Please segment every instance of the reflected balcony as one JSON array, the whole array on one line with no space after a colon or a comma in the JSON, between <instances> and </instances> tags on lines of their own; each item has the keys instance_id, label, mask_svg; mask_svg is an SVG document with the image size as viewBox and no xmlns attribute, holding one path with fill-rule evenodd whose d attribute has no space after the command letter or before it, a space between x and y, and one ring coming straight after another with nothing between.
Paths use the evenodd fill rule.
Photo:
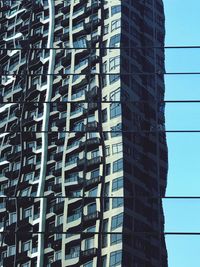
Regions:
<instances>
[{"instance_id":1,"label":"reflected balcony","mask_svg":"<svg viewBox=\"0 0 200 267\"><path fill-rule=\"evenodd\" d=\"M81 257L84 258L95 257L97 254L97 248L89 248L91 249L87 249L83 251L81 251Z\"/></svg>"},{"instance_id":2,"label":"reflected balcony","mask_svg":"<svg viewBox=\"0 0 200 267\"><path fill-rule=\"evenodd\" d=\"M99 211L97 211L92 213L91 213L83 216L83 220L85 224L86 223L97 220L97 218L98 220L100 215Z\"/></svg>"},{"instance_id":3,"label":"reflected balcony","mask_svg":"<svg viewBox=\"0 0 200 267\"><path fill-rule=\"evenodd\" d=\"M81 218L82 213L81 212L77 212L77 213L71 215L67 217L67 223L70 223L76 221Z\"/></svg>"},{"instance_id":4,"label":"reflected balcony","mask_svg":"<svg viewBox=\"0 0 200 267\"><path fill-rule=\"evenodd\" d=\"M82 185L83 183L83 178L81 178L77 176L78 177L75 177L69 178L65 180L65 186L70 187L71 186Z\"/></svg>"},{"instance_id":5,"label":"reflected balcony","mask_svg":"<svg viewBox=\"0 0 200 267\"><path fill-rule=\"evenodd\" d=\"M98 176L96 177L89 179L91 180L86 180L85 185L85 189L87 190L98 184L102 181L102 176Z\"/></svg>"},{"instance_id":6,"label":"reflected balcony","mask_svg":"<svg viewBox=\"0 0 200 267\"><path fill-rule=\"evenodd\" d=\"M63 212L64 206L64 201L61 202L57 203L56 203L53 208L53 212L58 215L59 214Z\"/></svg>"},{"instance_id":7,"label":"reflected balcony","mask_svg":"<svg viewBox=\"0 0 200 267\"><path fill-rule=\"evenodd\" d=\"M96 137L88 139L84 142L82 140L80 143L81 148L82 147L87 146L88 149L90 149L98 147L100 144L100 138Z\"/></svg>"},{"instance_id":8,"label":"reflected balcony","mask_svg":"<svg viewBox=\"0 0 200 267\"><path fill-rule=\"evenodd\" d=\"M65 260L70 260L79 258L80 254L80 251L75 251L75 252L68 254L65 256Z\"/></svg>"},{"instance_id":9,"label":"reflected balcony","mask_svg":"<svg viewBox=\"0 0 200 267\"><path fill-rule=\"evenodd\" d=\"M98 132L98 126L99 126L97 121L92 121L94 122L88 122L85 126L84 124L83 131L89 132L87 131L94 131Z\"/></svg>"}]
</instances>

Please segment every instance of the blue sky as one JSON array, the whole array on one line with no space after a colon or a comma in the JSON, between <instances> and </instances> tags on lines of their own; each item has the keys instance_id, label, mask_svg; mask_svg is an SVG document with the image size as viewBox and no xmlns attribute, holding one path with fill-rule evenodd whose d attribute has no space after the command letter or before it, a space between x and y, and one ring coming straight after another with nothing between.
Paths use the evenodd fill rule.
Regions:
<instances>
[{"instance_id":1,"label":"blue sky","mask_svg":"<svg viewBox=\"0 0 200 267\"><path fill-rule=\"evenodd\" d=\"M167 196L200 196L200 159L199 155L200 147L200 133L168 133L167 138L169 154L169 168L168 177ZM165 46L200 46L200 36L199 32L200 18L200 0L163 0L165 8L166 24L166 39ZM164 199L165 221L166 221L165 232L200 232L200 200L194 199ZM200 251L200 236L190 235L168 235L166 238L169 260L169 267L192 267L200 266L200 261L198 256ZM166 126L167 130L200 130L200 103L180 103L172 104L170 103L166 105ZM200 75L166 75L165 79L166 89L165 100L196 100L200 99ZM200 72L200 49L166 49L166 72Z\"/></svg>"}]
</instances>

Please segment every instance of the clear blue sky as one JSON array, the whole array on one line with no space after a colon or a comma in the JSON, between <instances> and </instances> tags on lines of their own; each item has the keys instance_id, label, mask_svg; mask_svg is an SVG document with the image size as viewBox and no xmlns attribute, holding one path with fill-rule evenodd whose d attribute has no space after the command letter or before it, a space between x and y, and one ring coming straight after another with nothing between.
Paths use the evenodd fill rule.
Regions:
<instances>
[{"instance_id":1,"label":"clear blue sky","mask_svg":"<svg viewBox=\"0 0 200 267\"><path fill-rule=\"evenodd\" d=\"M200 196L200 133L169 133L167 136L169 155L169 168L168 177L167 196ZM200 0L163 0L165 8L166 24L166 46L191 46L195 45L200 46L200 35L199 31L200 21ZM166 224L165 229L166 232L200 232L200 200L184 199L164 199L165 220ZM166 237L169 260L169 267L196 267L200 266L200 261L199 257L200 249L200 236L170 235ZM193 104L191 103L186 104L179 103L175 104L166 104L166 126L167 130L200 130L200 103ZM200 75L187 75L169 76L167 74L165 78L166 88L165 100L200 100ZM166 72L200 72L200 49L170 49L166 51Z\"/></svg>"}]
</instances>

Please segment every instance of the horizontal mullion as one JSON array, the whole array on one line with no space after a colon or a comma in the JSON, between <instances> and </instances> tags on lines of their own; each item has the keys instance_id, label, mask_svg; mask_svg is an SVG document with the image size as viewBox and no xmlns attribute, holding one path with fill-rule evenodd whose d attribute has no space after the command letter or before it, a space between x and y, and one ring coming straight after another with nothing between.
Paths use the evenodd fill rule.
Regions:
<instances>
[{"instance_id":1,"label":"horizontal mullion","mask_svg":"<svg viewBox=\"0 0 200 267\"><path fill-rule=\"evenodd\" d=\"M200 130L164 130L157 130L147 131L143 130L137 131L133 131L129 130L131 131L100 131L103 132L111 132L120 133L118 132L127 133L160 133L196 133L200 132ZM44 133L57 133L61 132L70 133L82 133L99 132L96 130L93 130L89 131L14 131L0 132L0 134L11 133ZM9 119L8 122L9 124ZM22 126L25 127L27 126Z\"/></svg>"},{"instance_id":2,"label":"horizontal mullion","mask_svg":"<svg viewBox=\"0 0 200 267\"><path fill-rule=\"evenodd\" d=\"M37 76L61 76L65 77L70 76L74 76L81 75L79 76L90 75L103 75L107 76L112 75L120 75L124 76L135 75L200 75L200 72L163 72L159 71L157 72L147 72L129 73L125 73L121 72L111 73L91 73L88 72L84 73L77 73L59 74L49 73L45 74L39 73L31 74L25 73L21 74L15 73L9 73L11 74L6 73L4 74L0 73L0 76L6 76L21 77L28 76L32 77Z\"/></svg>"},{"instance_id":3,"label":"horizontal mullion","mask_svg":"<svg viewBox=\"0 0 200 267\"><path fill-rule=\"evenodd\" d=\"M163 100L163 101L155 99L156 100L151 101L145 100L141 100L137 101L126 99L128 100L112 101L113 100L107 101L103 101L105 100L99 101L92 101L82 100L64 101L26 101L21 101L15 102L11 101L1 102L0 100L0 104L26 104L30 103L39 104L59 104L59 103L63 104L72 103L72 104L77 103L133 103L137 104L142 103L146 104L159 103L200 103L200 99L198 100Z\"/></svg>"},{"instance_id":4,"label":"horizontal mullion","mask_svg":"<svg viewBox=\"0 0 200 267\"><path fill-rule=\"evenodd\" d=\"M114 234L131 235L138 235L142 234L149 235L200 235L200 232L162 232L158 231L154 232L138 232L134 231L128 232L122 231L124 232L100 232L102 233L96 232L86 232L80 231L74 232L70 231L68 232L56 231L52 231L34 232L23 230L19 230L17 231L2 231L0 234L4 234L2 233L8 234L12 233L13 234L21 233L28 234L65 234L81 234L85 235L96 234Z\"/></svg>"},{"instance_id":5,"label":"horizontal mullion","mask_svg":"<svg viewBox=\"0 0 200 267\"><path fill-rule=\"evenodd\" d=\"M46 48L48 47L34 48L0 48L0 51L18 50L28 51L33 50L54 50L89 50L92 49L90 50L98 49L96 50L103 49L116 49L114 50L121 49L119 50L128 49L148 49L152 48L157 49L200 49L200 46L142 46L124 47L103 47L99 46L101 47L64 47L60 48L56 47Z\"/></svg>"},{"instance_id":6,"label":"horizontal mullion","mask_svg":"<svg viewBox=\"0 0 200 267\"><path fill-rule=\"evenodd\" d=\"M27 200L34 199L71 199L77 199L77 201L80 199L96 199L109 198L113 199L117 198L132 199L136 198L137 199L147 199L145 198L152 199L152 198L159 199L200 199L200 196L101 196L97 197L87 196L74 197L60 196L23 196L0 196L0 198L5 198L10 200L15 199L23 199ZM60 203L55 203L58 204L63 202L58 202Z\"/></svg>"}]
</instances>

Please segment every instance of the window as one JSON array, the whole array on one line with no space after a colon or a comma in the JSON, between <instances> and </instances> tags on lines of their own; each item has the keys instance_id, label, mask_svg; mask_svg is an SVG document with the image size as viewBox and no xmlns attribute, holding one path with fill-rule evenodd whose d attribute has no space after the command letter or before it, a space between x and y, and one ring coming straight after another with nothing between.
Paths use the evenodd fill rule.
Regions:
<instances>
[{"instance_id":1,"label":"window","mask_svg":"<svg viewBox=\"0 0 200 267\"><path fill-rule=\"evenodd\" d=\"M40 83L40 77L36 77L38 76L32 78L32 85L35 85Z\"/></svg>"},{"instance_id":2,"label":"window","mask_svg":"<svg viewBox=\"0 0 200 267\"><path fill-rule=\"evenodd\" d=\"M108 86L107 85L107 75L102 75L102 87Z\"/></svg>"},{"instance_id":3,"label":"window","mask_svg":"<svg viewBox=\"0 0 200 267\"><path fill-rule=\"evenodd\" d=\"M61 225L63 222L63 215L58 215L57 218L57 225Z\"/></svg>"},{"instance_id":4,"label":"window","mask_svg":"<svg viewBox=\"0 0 200 267\"><path fill-rule=\"evenodd\" d=\"M123 169L123 159L122 158L113 162L113 173L120 171Z\"/></svg>"},{"instance_id":5,"label":"window","mask_svg":"<svg viewBox=\"0 0 200 267\"><path fill-rule=\"evenodd\" d=\"M77 172L75 173L67 174L67 177L65 178L67 182L76 182L78 179L78 173Z\"/></svg>"},{"instance_id":6,"label":"window","mask_svg":"<svg viewBox=\"0 0 200 267\"><path fill-rule=\"evenodd\" d=\"M73 155L69 156L67 163L66 162L67 165L74 164L77 162L78 156L76 153L75 155Z\"/></svg>"},{"instance_id":7,"label":"window","mask_svg":"<svg viewBox=\"0 0 200 267\"><path fill-rule=\"evenodd\" d=\"M86 48L87 46L86 39L85 38L81 38L75 42L74 43L74 48Z\"/></svg>"},{"instance_id":8,"label":"window","mask_svg":"<svg viewBox=\"0 0 200 267\"><path fill-rule=\"evenodd\" d=\"M110 208L110 198L108 197L104 197L104 212L109 210Z\"/></svg>"},{"instance_id":9,"label":"window","mask_svg":"<svg viewBox=\"0 0 200 267\"><path fill-rule=\"evenodd\" d=\"M115 47L119 47L120 45L120 34L117 34L113 36L110 38L110 43L109 47L111 48Z\"/></svg>"},{"instance_id":10,"label":"window","mask_svg":"<svg viewBox=\"0 0 200 267\"><path fill-rule=\"evenodd\" d=\"M34 164L34 157L30 157L28 158L27 159L27 164Z\"/></svg>"},{"instance_id":11,"label":"window","mask_svg":"<svg viewBox=\"0 0 200 267\"><path fill-rule=\"evenodd\" d=\"M113 192L118 190L123 187L123 177L119 177L115 179L114 179L112 183L112 190Z\"/></svg>"},{"instance_id":12,"label":"window","mask_svg":"<svg viewBox=\"0 0 200 267\"><path fill-rule=\"evenodd\" d=\"M99 177L99 169L97 169L93 171L91 173L91 179Z\"/></svg>"},{"instance_id":13,"label":"window","mask_svg":"<svg viewBox=\"0 0 200 267\"><path fill-rule=\"evenodd\" d=\"M14 244L13 246L9 246L8 249L8 256L11 256L15 254L16 252L16 248Z\"/></svg>"},{"instance_id":14,"label":"window","mask_svg":"<svg viewBox=\"0 0 200 267\"><path fill-rule=\"evenodd\" d=\"M104 140L108 140L109 138L109 133L107 132L103 132L103 134Z\"/></svg>"},{"instance_id":15,"label":"window","mask_svg":"<svg viewBox=\"0 0 200 267\"><path fill-rule=\"evenodd\" d=\"M86 231L89 232L94 233L96 229L96 225L94 226L92 226L88 227Z\"/></svg>"},{"instance_id":16,"label":"window","mask_svg":"<svg viewBox=\"0 0 200 267\"><path fill-rule=\"evenodd\" d=\"M80 251L80 247L78 246L74 246L76 247L72 247L70 250L70 258L74 258L79 257Z\"/></svg>"},{"instance_id":17,"label":"window","mask_svg":"<svg viewBox=\"0 0 200 267\"><path fill-rule=\"evenodd\" d=\"M88 122L94 122L95 120L95 115L89 115L88 118Z\"/></svg>"},{"instance_id":18,"label":"window","mask_svg":"<svg viewBox=\"0 0 200 267\"><path fill-rule=\"evenodd\" d=\"M94 247L94 238L92 237L93 238L89 238L85 240L85 250L86 250L90 249Z\"/></svg>"},{"instance_id":19,"label":"window","mask_svg":"<svg viewBox=\"0 0 200 267\"><path fill-rule=\"evenodd\" d=\"M112 153L115 154L122 152L122 143L116 143L118 144L113 144L112 147Z\"/></svg>"},{"instance_id":20,"label":"window","mask_svg":"<svg viewBox=\"0 0 200 267\"><path fill-rule=\"evenodd\" d=\"M38 34L42 33L42 28L41 27L39 28L34 29L34 35L38 35Z\"/></svg>"},{"instance_id":21,"label":"window","mask_svg":"<svg viewBox=\"0 0 200 267\"><path fill-rule=\"evenodd\" d=\"M110 241L111 245L113 245L121 242L122 240L122 234L111 234L110 237Z\"/></svg>"},{"instance_id":22,"label":"window","mask_svg":"<svg viewBox=\"0 0 200 267\"><path fill-rule=\"evenodd\" d=\"M75 73L76 71L77 70L83 66L88 63L88 59L82 59L76 66L75 64L74 71ZM70 73L70 69L72 67L69 67L66 69L69 70L69 72L67 71L67 73L65 74Z\"/></svg>"},{"instance_id":23,"label":"window","mask_svg":"<svg viewBox=\"0 0 200 267\"><path fill-rule=\"evenodd\" d=\"M33 141L31 142L27 142L27 148L34 148L35 146L35 142ZM34 114L35 116L35 111Z\"/></svg>"},{"instance_id":24,"label":"window","mask_svg":"<svg viewBox=\"0 0 200 267\"><path fill-rule=\"evenodd\" d=\"M109 76L109 80L110 84L112 84L118 81L120 77L118 74L110 74Z\"/></svg>"},{"instance_id":25,"label":"window","mask_svg":"<svg viewBox=\"0 0 200 267\"><path fill-rule=\"evenodd\" d=\"M111 9L111 14L112 16L117 13L121 12L121 5L115 5L117 6L112 6Z\"/></svg>"},{"instance_id":26,"label":"window","mask_svg":"<svg viewBox=\"0 0 200 267\"><path fill-rule=\"evenodd\" d=\"M83 121L81 121L74 124L73 132L74 131L82 131L83 129Z\"/></svg>"},{"instance_id":27,"label":"window","mask_svg":"<svg viewBox=\"0 0 200 267\"><path fill-rule=\"evenodd\" d=\"M111 170L110 163L106 164L106 175L110 175Z\"/></svg>"},{"instance_id":28,"label":"window","mask_svg":"<svg viewBox=\"0 0 200 267\"><path fill-rule=\"evenodd\" d=\"M22 251L29 251L30 250L30 246L31 244L29 240L28 242L26 242L22 243Z\"/></svg>"},{"instance_id":29,"label":"window","mask_svg":"<svg viewBox=\"0 0 200 267\"><path fill-rule=\"evenodd\" d=\"M72 192L71 191L69 197L80 197L81 195L81 190L76 190Z\"/></svg>"},{"instance_id":30,"label":"window","mask_svg":"<svg viewBox=\"0 0 200 267\"><path fill-rule=\"evenodd\" d=\"M14 170L19 170L21 165L21 163L19 162L15 162L17 163L14 163L13 170L16 171Z\"/></svg>"},{"instance_id":31,"label":"window","mask_svg":"<svg viewBox=\"0 0 200 267\"><path fill-rule=\"evenodd\" d=\"M98 137L98 134L95 132L88 132L89 138L89 139L92 138Z\"/></svg>"},{"instance_id":32,"label":"window","mask_svg":"<svg viewBox=\"0 0 200 267\"><path fill-rule=\"evenodd\" d=\"M30 262L27 262L23 264L22 263L21 267L30 267Z\"/></svg>"},{"instance_id":33,"label":"window","mask_svg":"<svg viewBox=\"0 0 200 267\"><path fill-rule=\"evenodd\" d=\"M62 183L61 177L55 177L55 184L59 184Z\"/></svg>"},{"instance_id":34,"label":"window","mask_svg":"<svg viewBox=\"0 0 200 267\"><path fill-rule=\"evenodd\" d=\"M99 156L99 150L98 149L91 152L91 158L95 158Z\"/></svg>"},{"instance_id":35,"label":"window","mask_svg":"<svg viewBox=\"0 0 200 267\"><path fill-rule=\"evenodd\" d=\"M105 73L107 72L107 61L105 61L102 65L102 72ZM107 77L105 75L102 77Z\"/></svg>"},{"instance_id":36,"label":"window","mask_svg":"<svg viewBox=\"0 0 200 267\"><path fill-rule=\"evenodd\" d=\"M108 266L113 267L120 265L121 265L122 257L122 251L120 250L116 251L115 251L110 254L110 265Z\"/></svg>"},{"instance_id":37,"label":"window","mask_svg":"<svg viewBox=\"0 0 200 267\"><path fill-rule=\"evenodd\" d=\"M109 194L110 182L106 182L108 183L105 183L104 195L107 196L109 196Z\"/></svg>"},{"instance_id":38,"label":"window","mask_svg":"<svg viewBox=\"0 0 200 267\"><path fill-rule=\"evenodd\" d=\"M123 205L123 198L113 198L112 201L112 208L117 208Z\"/></svg>"},{"instance_id":39,"label":"window","mask_svg":"<svg viewBox=\"0 0 200 267\"><path fill-rule=\"evenodd\" d=\"M81 208L76 208L78 209L73 210L73 212L71 212L71 215L68 215L67 220L68 223L76 220L80 218L82 213L80 212L82 211Z\"/></svg>"},{"instance_id":40,"label":"window","mask_svg":"<svg viewBox=\"0 0 200 267\"><path fill-rule=\"evenodd\" d=\"M61 258L61 251L57 251L56 253L55 251L55 261L62 259Z\"/></svg>"},{"instance_id":41,"label":"window","mask_svg":"<svg viewBox=\"0 0 200 267\"><path fill-rule=\"evenodd\" d=\"M110 146L109 145L105 147L105 155L108 156L110 155Z\"/></svg>"},{"instance_id":42,"label":"window","mask_svg":"<svg viewBox=\"0 0 200 267\"><path fill-rule=\"evenodd\" d=\"M10 181L10 186L16 185L18 183L18 179L15 179Z\"/></svg>"},{"instance_id":43,"label":"window","mask_svg":"<svg viewBox=\"0 0 200 267\"><path fill-rule=\"evenodd\" d=\"M110 106L110 119L114 118L121 115L121 104L119 103L112 103Z\"/></svg>"},{"instance_id":44,"label":"window","mask_svg":"<svg viewBox=\"0 0 200 267\"><path fill-rule=\"evenodd\" d=\"M108 211L110 207L110 198L109 197L105 197L104 200L104 211ZM110 184L108 181L105 185L104 196L109 196L109 192Z\"/></svg>"},{"instance_id":45,"label":"window","mask_svg":"<svg viewBox=\"0 0 200 267\"><path fill-rule=\"evenodd\" d=\"M112 127L111 128L111 138L119 136L121 136L122 132L121 133L122 129L122 124L120 123Z\"/></svg>"},{"instance_id":46,"label":"window","mask_svg":"<svg viewBox=\"0 0 200 267\"><path fill-rule=\"evenodd\" d=\"M93 213L96 212L96 203L91 203L93 204L89 204L88 207L88 215Z\"/></svg>"},{"instance_id":47,"label":"window","mask_svg":"<svg viewBox=\"0 0 200 267\"><path fill-rule=\"evenodd\" d=\"M30 188L27 188L21 191L21 196L29 196Z\"/></svg>"},{"instance_id":48,"label":"window","mask_svg":"<svg viewBox=\"0 0 200 267\"><path fill-rule=\"evenodd\" d=\"M24 181L28 181L33 179L34 173L27 173L26 175L25 173L24 180Z\"/></svg>"},{"instance_id":49,"label":"window","mask_svg":"<svg viewBox=\"0 0 200 267\"><path fill-rule=\"evenodd\" d=\"M55 240L59 240L62 239L62 233L56 233L55 236Z\"/></svg>"},{"instance_id":50,"label":"window","mask_svg":"<svg viewBox=\"0 0 200 267\"><path fill-rule=\"evenodd\" d=\"M102 235L102 246L103 248L107 246L108 234L107 235L108 229L108 219L104 219L103 222L103 232L106 233Z\"/></svg>"},{"instance_id":51,"label":"window","mask_svg":"<svg viewBox=\"0 0 200 267\"><path fill-rule=\"evenodd\" d=\"M116 101L120 101L120 88L119 88L114 91L110 93L110 101L114 101L112 102Z\"/></svg>"},{"instance_id":52,"label":"window","mask_svg":"<svg viewBox=\"0 0 200 267\"><path fill-rule=\"evenodd\" d=\"M21 151L21 145L16 145L15 148L15 152L17 152Z\"/></svg>"},{"instance_id":53,"label":"window","mask_svg":"<svg viewBox=\"0 0 200 267\"><path fill-rule=\"evenodd\" d=\"M88 194L89 197L97 197L97 187L95 187L95 188L90 190Z\"/></svg>"},{"instance_id":54,"label":"window","mask_svg":"<svg viewBox=\"0 0 200 267\"><path fill-rule=\"evenodd\" d=\"M112 21L111 26L111 31L115 30L119 28L120 28L121 24L121 19L116 20Z\"/></svg>"},{"instance_id":55,"label":"window","mask_svg":"<svg viewBox=\"0 0 200 267\"><path fill-rule=\"evenodd\" d=\"M51 265L54 261L53 256L49 256L47 259L47 267L51 267Z\"/></svg>"},{"instance_id":56,"label":"window","mask_svg":"<svg viewBox=\"0 0 200 267\"><path fill-rule=\"evenodd\" d=\"M23 218L27 218L32 217L32 207L28 208L23 210Z\"/></svg>"},{"instance_id":57,"label":"window","mask_svg":"<svg viewBox=\"0 0 200 267\"><path fill-rule=\"evenodd\" d=\"M111 226L111 230L113 230L117 228L122 226L123 220L123 213L121 213L112 217Z\"/></svg>"},{"instance_id":58,"label":"window","mask_svg":"<svg viewBox=\"0 0 200 267\"><path fill-rule=\"evenodd\" d=\"M103 109L105 110L102 110L102 122L106 122L107 120L107 109Z\"/></svg>"},{"instance_id":59,"label":"window","mask_svg":"<svg viewBox=\"0 0 200 267\"><path fill-rule=\"evenodd\" d=\"M84 264L83 267L93 267L93 261L91 261L89 262Z\"/></svg>"},{"instance_id":60,"label":"window","mask_svg":"<svg viewBox=\"0 0 200 267\"><path fill-rule=\"evenodd\" d=\"M110 71L115 70L118 66L119 68L120 62L120 56L115 57L111 58L110 59L109 64L110 62L110 68L109 69Z\"/></svg>"},{"instance_id":61,"label":"window","mask_svg":"<svg viewBox=\"0 0 200 267\"><path fill-rule=\"evenodd\" d=\"M17 217L16 212L12 212L14 213L10 213L10 224L15 223L17 221Z\"/></svg>"},{"instance_id":62,"label":"window","mask_svg":"<svg viewBox=\"0 0 200 267\"><path fill-rule=\"evenodd\" d=\"M107 265L107 255L106 255L102 257L102 267L106 267Z\"/></svg>"},{"instance_id":63,"label":"window","mask_svg":"<svg viewBox=\"0 0 200 267\"><path fill-rule=\"evenodd\" d=\"M104 28L104 35L108 34L109 25L105 25Z\"/></svg>"}]
</instances>

